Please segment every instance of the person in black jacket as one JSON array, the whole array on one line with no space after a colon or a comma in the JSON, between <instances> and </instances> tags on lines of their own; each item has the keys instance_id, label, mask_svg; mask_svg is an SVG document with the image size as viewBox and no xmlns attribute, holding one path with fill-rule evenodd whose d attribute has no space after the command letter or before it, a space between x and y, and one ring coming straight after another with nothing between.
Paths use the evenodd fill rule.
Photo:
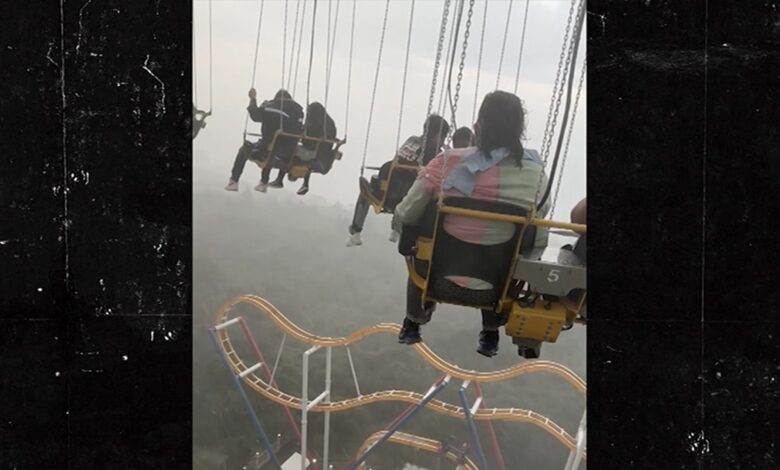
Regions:
<instances>
[{"instance_id":1,"label":"person in black jacket","mask_svg":"<svg viewBox=\"0 0 780 470\"><path fill-rule=\"evenodd\" d=\"M407 139L396 152L394 158L381 166L378 175L371 176L371 182L362 178L358 183L378 199L382 199L381 180L387 180L394 161L407 166L417 166L420 162L424 166L442 150L445 139L449 132L450 127L446 120L437 114L432 114L427 117L423 127L423 135L419 136L412 136ZM417 177L416 171L405 170L396 170L389 184L388 193L384 200L384 207L386 211L392 213L396 204L401 201ZM348 228L349 234L345 244L349 247L362 245L361 233L371 204L361 191L355 205L352 222ZM396 242L398 234L393 230L390 235L390 241ZM423 146L423 136L425 136L426 141Z\"/></svg>"},{"instance_id":2,"label":"person in black jacket","mask_svg":"<svg viewBox=\"0 0 780 470\"><path fill-rule=\"evenodd\" d=\"M318 138L324 138L328 140L336 140L337 130L334 121L328 114L323 105L318 102L313 102L307 108L305 124L305 135ZM313 171L318 173L325 174L329 171L332 166L334 160L333 149L333 144L324 142L319 142L307 140L303 140L302 145L304 148L317 153L310 165L309 170L304 177L304 181L301 187L297 192L298 195L305 195L309 189L310 176Z\"/></svg>"},{"instance_id":3,"label":"person in black jacket","mask_svg":"<svg viewBox=\"0 0 780 470\"><path fill-rule=\"evenodd\" d=\"M256 91L253 87L249 92L250 103L247 109L252 120L261 123L261 139L255 144L245 143L239 150L234 162L229 182L225 189L229 191L238 191L238 181L248 158L262 160L267 158L279 160L283 164L291 159L299 139L293 137L281 136L276 139L272 155L268 155L268 147L271 143L277 130L297 134L302 131L303 111L300 105L292 99L291 95L285 89L280 89L272 100L265 101L259 107L256 102ZM272 166L270 161L263 169L260 182L254 189L261 192L266 192ZM270 185L276 187L281 187L280 179L283 174L280 169L280 177Z\"/></svg>"}]
</instances>

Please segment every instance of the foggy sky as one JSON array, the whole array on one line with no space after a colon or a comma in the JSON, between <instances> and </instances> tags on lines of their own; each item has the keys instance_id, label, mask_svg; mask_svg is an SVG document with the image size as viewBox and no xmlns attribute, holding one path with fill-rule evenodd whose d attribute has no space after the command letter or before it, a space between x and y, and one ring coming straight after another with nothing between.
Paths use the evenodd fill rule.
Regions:
<instances>
[{"instance_id":1,"label":"foggy sky","mask_svg":"<svg viewBox=\"0 0 780 470\"><path fill-rule=\"evenodd\" d=\"M212 1L213 113L194 143L193 169L195 185L225 186L235 153L241 143L252 73L260 1ZM370 104L385 2L380 0L357 0L357 5L350 99L349 122L345 122L346 110L350 25L353 1L341 0L327 107L343 138L346 127L348 143L342 147L344 155L327 176L314 175L308 200L352 206L358 193L357 182L365 143ZM565 0L530 0L518 92L528 112L525 146L539 149L547 116L570 3ZM402 79L411 0L391 0L384 48L365 164L377 166L391 158L396 147ZM402 116L401 139L420 133L428 103L443 2L438 0L416 0L406 91ZM266 0L263 15L255 84L260 100L271 97L282 84L282 69L285 1ZM579 103L555 218L567 220L569 211L585 194L585 89ZM508 1L489 0L479 89L477 102L495 87L508 6ZM475 3L457 116L458 126L471 123L484 1ZM194 9L194 53L198 108L209 108L209 70L208 1L197 0ZM325 101L325 70L328 0L317 1L317 24L309 101ZM499 89L513 91L526 1L514 0ZM295 99L305 107L311 20L314 1L308 1L297 81L288 86ZM296 0L289 0L285 76L285 87L289 80L289 63L296 55L292 47ZM259 170L249 163L241 180L240 191L250 191L259 179ZM292 190L300 183L288 183L285 190L253 195L257 197L297 197ZM583 34L575 79L575 89L585 51ZM331 0L331 18L335 18L337 0ZM439 102L439 85L434 98L434 112ZM250 131L258 131L259 125L250 122ZM441 84L444 63L438 72ZM445 110L447 121L451 121L449 109ZM462 33L457 50L462 47ZM446 52L448 35L442 53Z\"/></svg>"}]
</instances>

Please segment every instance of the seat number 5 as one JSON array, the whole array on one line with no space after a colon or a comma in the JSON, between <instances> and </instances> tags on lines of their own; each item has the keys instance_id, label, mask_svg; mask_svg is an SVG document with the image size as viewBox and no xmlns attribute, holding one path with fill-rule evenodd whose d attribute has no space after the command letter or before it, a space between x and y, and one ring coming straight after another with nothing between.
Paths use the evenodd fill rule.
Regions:
<instances>
[{"instance_id":1,"label":"seat number 5","mask_svg":"<svg viewBox=\"0 0 780 470\"><path fill-rule=\"evenodd\" d=\"M551 269L547 278L548 281L552 283L557 282L559 279L559 270L557 269Z\"/></svg>"}]
</instances>

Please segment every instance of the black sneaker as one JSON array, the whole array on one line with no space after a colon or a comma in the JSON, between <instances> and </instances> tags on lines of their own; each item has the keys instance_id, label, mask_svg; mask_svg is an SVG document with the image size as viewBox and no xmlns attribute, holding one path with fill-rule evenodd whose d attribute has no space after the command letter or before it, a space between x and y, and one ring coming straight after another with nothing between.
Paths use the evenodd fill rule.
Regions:
<instances>
[{"instance_id":1,"label":"black sneaker","mask_svg":"<svg viewBox=\"0 0 780 470\"><path fill-rule=\"evenodd\" d=\"M272 181L269 185L269 187L274 188L283 188L283 181L277 179L277 180Z\"/></svg>"},{"instance_id":2,"label":"black sneaker","mask_svg":"<svg viewBox=\"0 0 780 470\"><path fill-rule=\"evenodd\" d=\"M479 335L479 344L477 350L478 353L487 357L492 357L496 355L498 351L499 335L499 331L490 331L482 330Z\"/></svg>"},{"instance_id":3,"label":"black sneaker","mask_svg":"<svg viewBox=\"0 0 780 470\"><path fill-rule=\"evenodd\" d=\"M401 329L399 333L398 338L399 343L405 344L409 345L421 342L422 340L420 333L420 325L417 323L405 318Z\"/></svg>"}]
</instances>

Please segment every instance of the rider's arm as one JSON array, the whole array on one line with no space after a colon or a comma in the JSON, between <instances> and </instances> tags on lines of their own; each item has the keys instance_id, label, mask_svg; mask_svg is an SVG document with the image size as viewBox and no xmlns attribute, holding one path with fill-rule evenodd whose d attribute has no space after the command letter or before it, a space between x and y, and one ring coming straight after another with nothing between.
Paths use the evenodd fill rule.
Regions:
<instances>
[{"instance_id":1,"label":"rider's arm","mask_svg":"<svg viewBox=\"0 0 780 470\"><path fill-rule=\"evenodd\" d=\"M394 220L395 224L417 225L426 207L432 198L433 194L425 190L423 183L421 179L417 179L413 184L404 198L399 202L394 211L395 215Z\"/></svg>"}]
</instances>

